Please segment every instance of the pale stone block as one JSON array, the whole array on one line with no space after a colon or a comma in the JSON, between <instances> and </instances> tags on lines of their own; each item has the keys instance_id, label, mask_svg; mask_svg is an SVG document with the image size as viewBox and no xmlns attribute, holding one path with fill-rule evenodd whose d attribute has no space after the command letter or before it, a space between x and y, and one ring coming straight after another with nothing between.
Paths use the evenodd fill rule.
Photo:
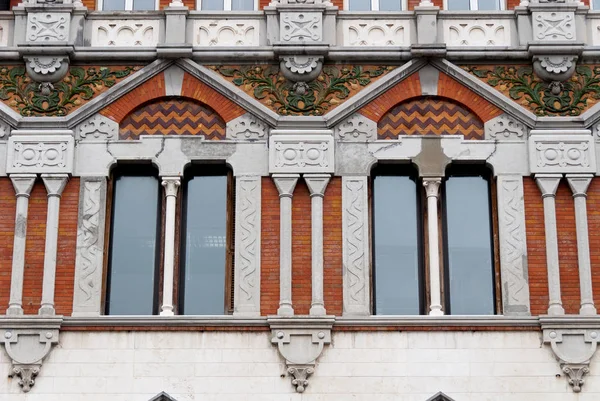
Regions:
<instances>
[{"instance_id":1,"label":"pale stone block","mask_svg":"<svg viewBox=\"0 0 600 401\"><path fill-rule=\"evenodd\" d=\"M354 337L352 333L339 332L332 336L332 341L330 347L339 349L344 348L354 348Z\"/></svg>"},{"instance_id":2,"label":"pale stone block","mask_svg":"<svg viewBox=\"0 0 600 401\"><path fill-rule=\"evenodd\" d=\"M133 377L126 376L122 377L115 376L107 378L106 392L109 394L130 394L133 390ZM112 396L110 400L112 401Z\"/></svg>"},{"instance_id":3,"label":"pale stone block","mask_svg":"<svg viewBox=\"0 0 600 401\"><path fill-rule=\"evenodd\" d=\"M354 348L365 348L369 349L378 348L408 348L408 337L406 332L382 332L375 335L371 332L366 332L364 333L359 332L353 333L354 339Z\"/></svg>"},{"instance_id":4,"label":"pale stone block","mask_svg":"<svg viewBox=\"0 0 600 401\"><path fill-rule=\"evenodd\" d=\"M417 349L446 348L457 348L456 333L450 332L443 333L427 332L413 332L407 333L408 337L408 348Z\"/></svg>"},{"instance_id":5,"label":"pale stone block","mask_svg":"<svg viewBox=\"0 0 600 401\"><path fill-rule=\"evenodd\" d=\"M454 363L450 364L444 363L421 363L417 362L415 363L411 363L410 374L412 376L437 376L435 377L444 376L448 377L455 376L469 376L469 363Z\"/></svg>"},{"instance_id":6,"label":"pale stone block","mask_svg":"<svg viewBox=\"0 0 600 401\"><path fill-rule=\"evenodd\" d=\"M55 377L54 382L53 393L63 394L75 394L98 393L106 393L106 378L102 377L74 377L70 378L66 377ZM38 384L36 379L36 386Z\"/></svg>"},{"instance_id":7,"label":"pale stone block","mask_svg":"<svg viewBox=\"0 0 600 401\"><path fill-rule=\"evenodd\" d=\"M194 344L199 340L193 338L201 335L199 333L181 332L134 332L134 345L136 349L145 348L155 349L157 348L161 349L184 348L186 349L195 348Z\"/></svg>"},{"instance_id":8,"label":"pale stone block","mask_svg":"<svg viewBox=\"0 0 600 401\"><path fill-rule=\"evenodd\" d=\"M135 363L133 370L133 375L136 377L149 377L188 376L194 371L194 365L190 363Z\"/></svg>"},{"instance_id":9,"label":"pale stone block","mask_svg":"<svg viewBox=\"0 0 600 401\"><path fill-rule=\"evenodd\" d=\"M132 349L134 344L133 340L134 332L120 332L116 333L110 332L97 332L95 333L84 333L79 338L78 348L87 349Z\"/></svg>"},{"instance_id":10,"label":"pale stone block","mask_svg":"<svg viewBox=\"0 0 600 401\"><path fill-rule=\"evenodd\" d=\"M172 363L203 363L220 362L222 359L222 355L221 350L215 349L191 349L187 350L183 349L139 349L135 351L135 363L157 363L161 362Z\"/></svg>"},{"instance_id":11,"label":"pale stone block","mask_svg":"<svg viewBox=\"0 0 600 401\"><path fill-rule=\"evenodd\" d=\"M276 350L277 349L273 348L269 351L261 350L239 349L226 349L222 350L222 358L223 362L246 362L250 363L257 362L279 362L280 360Z\"/></svg>"}]
</instances>

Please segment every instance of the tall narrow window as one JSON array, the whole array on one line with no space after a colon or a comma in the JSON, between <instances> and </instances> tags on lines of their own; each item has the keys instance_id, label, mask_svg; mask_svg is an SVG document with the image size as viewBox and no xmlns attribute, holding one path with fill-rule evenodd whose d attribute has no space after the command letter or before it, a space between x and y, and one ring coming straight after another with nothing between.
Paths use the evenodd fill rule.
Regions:
<instances>
[{"instance_id":1,"label":"tall narrow window","mask_svg":"<svg viewBox=\"0 0 600 401\"><path fill-rule=\"evenodd\" d=\"M406 9L405 0L347 0L347 10L352 11L401 11Z\"/></svg>"},{"instance_id":2,"label":"tall narrow window","mask_svg":"<svg viewBox=\"0 0 600 401\"><path fill-rule=\"evenodd\" d=\"M158 238L161 201L159 180L154 169L131 166L130 168L119 168L113 175L112 221L111 228L106 313L112 315L149 315L157 313L157 274L159 243Z\"/></svg>"},{"instance_id":3,"label":"tall narrow window","mask_svg":"<svg viewBox=\"0 0 600 401\"><path fill-rule=\"evenodd\" d=\"M227 255L230 239L227 235L228 219L228 204L231 200L228 194L228 177L226 168L213 167L209 170L206 165L201 168L193 168L192 173L186 180L184 186L184 221L182 240L182 258L180 280L180 299L179 306L180 314L195 315L218 315L226 313L229 303L225 295L228 294L226 281L228 260Z\"/></svg>"},{"instance_id":4,"label":"tall narrow window","mask_svg":"<svg viewBox=\"0 0 600 401\"><path fill-rule=\"evenodd\" d=\"M445 256L446 314L463 315L483 315L495 313L493 246L491 216L490 182L489 175L482 171L478 175L476 166L457 166L450 169L444 185L443 199L445 227Z\"/></svg>"},{"instance_id":5,"label":"tall narrow window","mask_svg":"<svg viewBox=\"0 0 600 401\"><path fill-rule=\"evenodd\" d=\"M423 311L422 292L422 271L421 266L422 244L420 232L420 218L416 174L407 171L408 175L395 175L394 170L379 168L375 172L373 183L373 225L374 247L374 314L417 315Z\"/></svg>"},{"instance_id":6,"label":"tall narrow window","mask_svg":"<svg viewBox=\"0 0 600 401\"><path fill-rule=\"evenodd\" d=\"M198 9L205 11L250 11L254 10L256 5L254 0L198 0Z\"/></svg>"},{"instance_id":7,"label":"tall narrow window","mask_svg":"<svg viewBox=\"0 0 600 401\"><path fill-rule=\"evenodd\" d=\"M455 11L469 11L467 10L476 11L474 10L486 11L503 10L503 0L445 0L446 10Z\"/></svg>"},{"instance_id":8,"label":"tall narrow window","mask_svg":"<svg viewBox=\"0 0 600 401\"><path fill-rule=\"evenodd\" d=\"M157 5L155 0L99 0L98 7L99 10L108 11L119 11L123 10L144 11L151 11L156 9Z\"/></svg>"}]
</instances>

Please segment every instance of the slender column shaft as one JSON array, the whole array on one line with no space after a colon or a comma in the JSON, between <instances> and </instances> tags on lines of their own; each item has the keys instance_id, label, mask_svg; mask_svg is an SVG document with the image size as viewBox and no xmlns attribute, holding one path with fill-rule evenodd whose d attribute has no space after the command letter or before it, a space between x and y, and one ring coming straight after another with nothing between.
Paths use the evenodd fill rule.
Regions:
<instances>
[{"instance_id":1,"label":"slender column shaft","mask_svg":"<svg viewBox=\"0 0 600 401\"><path fill-rule=\"evenodd\" d=\"M580 284L580 294L581 300L580 315L596 315L597 311L594 305L592 286L592 282L588 226L586 193L589 185L593 177L592 175L567 175L567 179L573 193L575 212L578 255L578 260Z\"/></svg>"},{"instance_id":2,"label":"slender column shaft","mask_svg":"<svg viewBox=\"0 0 600 401\"><path fill-rule=\"evenodd\" d=\"M278 314L282 316L294 316L294 311L292 304L292 199L294 188L300 175L294 174L282 175L273 175L273 178L279 192L280 202L280 300Z\"/></svg>"},{"instance_id":3,"label":"slender column shaft","mask_svg":"<svg viewBox=\"0 0 600 401\"><path fill-rule=\"evenodd\" d=\"M547 267L549 294L549 302L548 315L564 315L564 310L561 299L560 274L558 251L557 233L555 203L555 196L558 185L562 176L549 174L547 175L536 175L536 182L542 194L543 199L546 248Z\"/></svg>"},{"instance_id":4,"label":"slender column shaft","mask_svg":"<svg viewBox=\"0 0 600 401\"><path fill-rule=\"evenodd\" d=\"M11 179L16 193L16 211L12 263L11 282L9 306L5 314L14 316L23 315L22 300L24 273L27 222L29 197L36 178L36 174L21 174L19 175L11 175Z\"/></svg>"},{"instance_id":5,"label":"slender column shaft","mask_svg":"<svg viewBox=\"0 0 600 401\"><path fill-rule=\"evenodd\" d=\"M439 256L438 208L438 203L439 189L441 182L441 178L424 178L423 183L426 190L427 196L428 230L429 250L429 265L430 287L430 310L429 315L440 316L444 314L441 303L440 265Z\"/></svg>"},{"instance_id":6,"label":"slender column shaft","mask_svg":"<svg viewBox=\"0 0 600 401\"><path fill-rule=\"evenodd\" d=\"M312 300L311 304L310 315L321 316L326 315L326 310L324 306L323 286L324 272L323 249L323 201L325 190L330 178L329 175L303 175L311 194L311 242L312 248L311 252L312 270Z\"/></svg>"},{"instance_id":7,"label":"slender column shaft","mask_svg":"<svg viewBox=\"0 0 600 401\"><path fill-rule=\"evenodd\" d=\"M173 316L173 297L174 275L175 234L175 227L176 201L178 189L180 185L180 177L163 177L162 185L165 189L166 202L165 213L164 259L163 297L160 315L165 316Z\"/></svg>"},{"instance_id":8,"label":"slender column shaft","mask_svg":"<svg viewBox=\"0 0 600 401\"><path fill-rule=\"evenodd\" d=\"M39 315L55 315L54 299L56 272L58 233L60 206L60 198L68 180L68 175L62 174L43 174L42 178L46 188L48 196L46 232L42 294L41 306L39 310Z\"/></svg>"}]
</instances>

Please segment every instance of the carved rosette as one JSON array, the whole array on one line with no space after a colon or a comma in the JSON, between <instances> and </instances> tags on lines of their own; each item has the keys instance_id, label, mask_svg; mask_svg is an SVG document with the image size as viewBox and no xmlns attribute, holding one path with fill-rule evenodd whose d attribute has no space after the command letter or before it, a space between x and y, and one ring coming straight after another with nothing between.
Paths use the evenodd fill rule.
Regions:
<instances>
[{"instance_id":1,"label":"carved rosette","mask_svg":"<svg viewBox=\"0 0 600 401\"><path fill-rule=\"evenodd\" d=\"M559 95L563 89L561 83L566 81L572 77L576 70L577 62L578 57L573 55L540 55L533 57L533 68L536 75L541 79L547 82L550 82L550 89L554 95Z\"/></svg>"},{"instance_id":2,"label":"carved rosette","mask_svg":"<svg viewBox=\"0 0 600 401\"><path fill-rule=\"evenodd\" d=\"M304 83L316 79L321 72L323 64L323 57L313 56L306 56L302 55L300 56L286 56L282 57L280 64L281 71L284 76L291 81L299 83ZM293 89L298 95L304 95L305 93L298 93L298 88L304 88L306 93L308 91L308 86L300 85L301 86L296 85Z\"/></svg>"},{"instance_id":3,"label":"carved rosette","mask_svg":"<svg viewBox=\"0 0 600 401\"><path fill-rule=\"evenodd\" d=\"M69 70L69 58L65 56L28 56L24 58L27 73L32 80L40 83L39 89L44 96L48 96L54 88L53 88L52 84L60 81L65 77Z\"/></svg>"}]
</instances>

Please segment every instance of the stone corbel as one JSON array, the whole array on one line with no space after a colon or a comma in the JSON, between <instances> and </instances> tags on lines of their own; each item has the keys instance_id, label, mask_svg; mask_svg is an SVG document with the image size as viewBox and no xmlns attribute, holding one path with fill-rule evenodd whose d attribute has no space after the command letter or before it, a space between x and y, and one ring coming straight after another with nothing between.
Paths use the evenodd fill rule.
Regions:
<instances>
[{"instance_id":1,"label":"stone corbel","mask_svg":"<svg viewBox=\"0 0 600 401\"><path fill-rule=\"evenodd\" d=\"M334 321L333 317L291 319L291 318L274 318L268 319L272 334L271 342L278 347L279 354L285 359L286 372L291 378L291 382L298 394L304 392L309 383L308 379L315 371L316 361L322 353L325 346L331 343L331 331Z\"/></svg>"},{"instance_id":2,"label":"stone corbel","mask_svg":"<svg viewBox=\"0 0 600 401\"><path fill-rule=\"evenodd\" d=\"M63 79L66 75L69 69L69 58L65 56L39 56L28 56L24 57L28 76L34 81L39 83L38 90L42 96L49 96L54 90L53 84Z\"/></svg>"},{"instance_id":3,"label":"stone corbel","mask_svg":"<svg viewBox=\"0 0 600 401\"><path fill-rule=\"evenodd\" d=\"M543 331L543 339L544 343L550 345L552 351L574 392L580 392L584 383L584 376L590 372L590 362L596 351L598 343L600 340L600 327L587 324L585 319L571 318L560 318L542 317L541 320Z\"/></svg>"},{"instance_id":4,"label":"stone corbel","mask_svg":"<svg viewBox=\"0 0 600 401\"><path fill-rule=\"evenodd\" d=\"M18 384L21 388L23 392L29 392L34 385L36 376L40 373L43 361L49 354L53 346L59 342L59 328L63 318L59 318L41 319L37 318L33 319L14 319L2 322L3 330L3 342L6 351L11 360L11 367L9 373L9 377L18 379ZM14 324L10 328L12 321Z\"/></svg>"}]
</instances>

